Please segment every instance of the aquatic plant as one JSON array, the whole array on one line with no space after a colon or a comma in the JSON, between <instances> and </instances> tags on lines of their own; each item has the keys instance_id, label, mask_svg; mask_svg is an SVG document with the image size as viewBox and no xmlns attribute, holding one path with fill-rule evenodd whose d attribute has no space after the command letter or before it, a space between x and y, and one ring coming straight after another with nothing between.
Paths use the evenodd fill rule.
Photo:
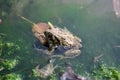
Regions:
<instances>
[{"instance_id":1,"label":"aquatic plant","mask_svg":"<svg viewBox=\"0 0 120 80\"><path fill-rule=\"evenodd\" d=\"M52 75L50 76L50 80L58 80L56 76L58 75L53 74L55 75Z\"/></svg>"},{"instance_id":2,"label":"aquatic plant","mask_svg":"<svg viewBox=\"0 0 120 80\"><path fill-rule=\"evenodd\" d=\"M9 70L14 68L18 63L18 60L16 59L11 60L13 59L10 60L7 60L7 59L2 62L2 63L5 68Z\"/></svg>"},{"instance_id":3,"label":"aquatic plant","mask_svg":"<svg viewBox=\"0 0 120 80\"><path fill-rule=\"evenodd\" d=\"M20 46L12 42L4 42L3 44L3 48L2 55L4 56L8 56L15 53L15 52L20 50Z\"/></svg>"},{"instance_id":4,"label":"aquatic plant","mask_svg":"<svg viewBox=\"0 0 120 80\"><path fill-rule=\"evenodd\" d=\"M15 43L7 41L5 41L6 35L2 33L0 33L0 55L6 57L4 56L9 56L17 51L21 50L20 49L20 46Z\"/></svg>"},{"instance_id":5,"label":"aquatic plant","mask_svg":"<svg viewBox=\"0 0 120 80\"><path fill-rule=\"evenodd\" d=\"M36 77L38 76L38 74L36 70L34 69L32 69L33 76Z\"/></svg>"},{"instance_id":6,"label":"aquatic plant","mask_svg":"<svg viewBox=\"0 0 120 80\"><path fill-rule=\"evenodd\" d=\"M34 78L38 78L39 80L38 76L39 76L37 71L34 69L32 69L32 74L33 72L32 77ZM50 74L49 80L57 80L57 75L56 74L52 74L51 76Z\"/></svg>"},{"instance_id":7,"label":"aquatic plant","mask_svg":"<svg viewBox=\"0 0 120 80\"><path fill-rule=\"evenodd\" d=\"M0 12L1 10L0 16L5 17L9 14L13 4L18 0L0 0Z\"/></svg>"},{"instance_id":8,"label":"aquatic plant","mask_svg":"<svg viewBox=\"0 0 120 80\"><path fill-rule=\"evenodd\" d=\"M99 66L101 67L97 70L95 70L93 71L93 75L95 79L96 80L102 79L113 80L120 80L120 71L113 67L107 67L103 64Z\"/></svg>"},{"instance_id":9,"label":"aquatic plant","mask_svg":"<svg viewBox=\"0 0 120 80\"><path fill-rule=\"evenodd\" d=\"M16 59L10 59L11 54L15 53L16 51L20 50L20 46L19 46L16 44L12 42L5 41L5 39L6 35L2 33L0 33L0 58L1 56L0 61L0 71L3 71L1 70L6 69L11 70L12 69L18 64L18 60Z\"/></svg>"},{"instance_id":10,"label":"aquatic plant","mask_svg":"<svg viewBox=\"0 0 120 80\"><path fill-rule=\"evenodd\" d=\"M2 49L4 45L4 42L3 44L5 34L1 33L0 34L0 56L2 53Z\"/></svg>"},{"instance_id":11,"label":"aquatic plant","mask_svg":"<svg viewBox=\"0 0 120 80\"><path fill-rule=\"evenodd\" d=\"M23 80L20 74L10 73L12 74L3 75L5 76L0 76L0 80Z\"/></svg>"}]
</instances>

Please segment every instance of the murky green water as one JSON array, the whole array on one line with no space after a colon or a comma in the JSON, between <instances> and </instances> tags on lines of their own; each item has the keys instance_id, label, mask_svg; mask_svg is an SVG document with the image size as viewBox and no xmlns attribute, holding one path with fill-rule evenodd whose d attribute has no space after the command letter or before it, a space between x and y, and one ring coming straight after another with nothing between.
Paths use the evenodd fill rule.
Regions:
<instances>
[{"instance_id":1,"label":"murky green water","mask_svg":"<svg viewBox=\"0 0 120 80\"><path fill-rule=\"evenodd\" d=\"M27 1L22 0L14 5L18 7L17 8L13 7L12 13L11 13L9 18L4 20L2 21L4 21L2 25L0 25L0 32L8 34L7 36L10 41L14 41L21 46L21 51L15 56L19 56L21 61L15 71L22 74L26 75L30 74L31 69L32 69L38 64L46 64L49 58L41 52L38 52L32 48L32 46L37 39L34 36L31 30L32 26L32 25L16 16L16 14L19 14L37 23L38 22L47 22L49 21L58 26L62 28L65 27L75 35L76 35L82 39L83 48L80 50L82 51L81 55L73 59L56 60L56 64L57 63L63 64L66 61L70 61L75 69L77 67L73 65L77 64L79 65L78 69L76 69L76 72L81 73L83 72L81 71L90 71L94 64L93 61L94 57L102 54L104 55L100 58L100 62L107 64L109 66L118 66L120 62L119 56L120 57L119 51L120 53L120 48L114 46L120 45L120 18L116 17L113 11L112 4L111 0L105 0L107 1L101 0L93 0L86 2L82 1L79 3L69 3L62 1L64 2L57 0L59 1L52 0L54 1L46 0L25 0Z\"/></svg>"}]
</instances>

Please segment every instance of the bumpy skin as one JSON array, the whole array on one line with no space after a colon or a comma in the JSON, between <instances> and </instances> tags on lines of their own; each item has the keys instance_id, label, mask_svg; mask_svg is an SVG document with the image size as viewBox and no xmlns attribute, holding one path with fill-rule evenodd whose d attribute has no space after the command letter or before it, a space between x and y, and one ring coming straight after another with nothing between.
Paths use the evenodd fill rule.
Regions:
<instances>
[{"instance_id":1,"label":"bumpy skin","mask_svg":"<svg viewBox=\"0 0 120 80\"><path fill-rule=\"evenodd\" d=\"M82 42L81 39L75 36L69 32L66 28L62 29L58 27L52 27L54 26L50 27L48 24L44 23L39 23L39 25L34 25L32 30L34 34L40 41L43 45L47 47L49 52L47 54L49 55L50 52L50 55L54 55L52 54L56 49L63 50L64 50L64 56L69 57L75 56L80 54L81 53L80 48L82 47L81 42ZM38 50L36 46L34 47ZM62 48L59 46L63 46ZM41 50L43 49L38 49Z\"/></svg>"}]
</instances>

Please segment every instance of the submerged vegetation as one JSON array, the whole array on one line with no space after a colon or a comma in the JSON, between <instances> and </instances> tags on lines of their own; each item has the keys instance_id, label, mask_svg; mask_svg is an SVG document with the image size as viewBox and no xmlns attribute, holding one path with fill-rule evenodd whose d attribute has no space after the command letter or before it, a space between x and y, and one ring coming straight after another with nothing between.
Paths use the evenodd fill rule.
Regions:
<instances>
[{"instance_id":1,"label":"submerged vegetation","mask_svg":"<svg viewBox=\"0 0 120 80\"><path fill-rule=\"evenodd\" d=\"M101 64L97 66L99 66L99 67L95 69L92 70L92 72L88 73L89 72L85 73L87 72L82 72L82 75L85 76L87 77L85 78L89 78L91 80L120 80L120 69L119 71L120 67L119 69L114 67L108 67L104 64ZM54 73L56 74L52 74L49 78L49 80L58 80L59 79L59 75L58 77L59 73ZM33 68L33 76L31 76L37 79L35 80L39 80L38 75L38 74ZM64 69L66 68L62 66L61 68L62 72L67 71ZM80 72L82 71L77 71Z\"/></svg>"},{"instance_id":2,"label":"submerged vegetation","mask_svg":"<svg viewBox=\"0 0 120 80\"><path fill-rule=\"evenodd\" d=\"M3 76L0 76L0 80L22 80L21 75L13 73L8 74Z\"/></svg>"},{"instance_id":3,"label":"submerged vegetation","mask_svg":"<svg viewBox=\"0 0 120 80\"><path fill-rule=\"evenodd\" d=\"M61 6L59 8L52 6L54 5L49 4L50 7L46 8L45 9L46 4L43 4L44 0L35 0L37 1L41 1L40 3L42 4L42 7L36 5L40 4L38 3L33 0L29 0L31 5L29 9L27 5L27 9L26 9L22 11L27 12L22 15L29 17L34 20L33 21L45 21L47 20L45 19L50 19L46 21L56 22L57 22L56 18L57 19L63 27L63 23L67 24L67 26L70 25L69 30L70 28L72 32L77 33L76 35L80 36L82 35L83 42L83 46L82 57L78 57L70 62L75 61L77 61L72 65L75 72L76 73L94 80L120 80L120 66L116 67L117 66L111 67L106 64L101 63L100 65L93 64L98 67L90 69L84 68L85 67L91 67L93 61L90 59L86 59L92 57L98 53L106 53L105 55L105 59L103 54L102 60L103 59L109 63L114 63L114 57L115 57L117 63L118 58L117 57L119 58L119 54L115 54L113 55L109 52L112 52L112 46L115 44L119 44L120 42L119 32L119 29L116 28L120 26L116 21L116 19L113 19L113 20L109 18L105 19L106 17L100 20L97 20L97 18L93 19L95 20L93 21L89 19L87 21L87 17L91 18L92 16L88 17L88 15L83 18L84 16L83 16L85 12L82 8L71 5L70 4L69 10L67 5ZM8 33L0 33L0 80L58 80L59 78L59 73L61 72L65 72L66 70L64 65L61 66L60 64L65 62L64 59L61 59L60 62L56 60L56 64L60 65L60 69L56 69L54 73L54 74L51 75L44 79L42 78L38 78L38 74L35 70L35 66L39 64L42 66L41 64L46 64L46 57L42 58L44 56L41 54L37 54L37 52L31 49L31 42L34 42L34 39L27 37L32 37L30 31L27 32L28 27L26 26L29 26L24 23L26 22L20 22L16 20L16 18L15 17L16 22L11 22L12 27L11 25L10 27L9 24L7 20L5 22L5 26L0 24L0 32L7 32ZM0 18L6 18L8 14L9 15L11 8L14 3L14 1L21 1L19 0L0 0ZM14 40L16 40L16 38L20 38L20 41L16 43ZM114 48L115 51L119 51L116 53L120 53L118 48ZM55 11L52 10L53 7L57 9ZM9 36L13 36L10 40L8 35L9 33ZM54 21L52 17L56 17ZM80 65L79 62L83 64L83 66ZM111 23L113 27L114 26L116 26L111 28ZM13 40L11 40L14 36L15 37ZM21 3L26 0L22 0ZM91 27L93 26L99 26L97 27ZM100 59L99 61L94 62L99 63ZM83 15L79 17L78 18L79 15ZM114 38L118 40L113 40ZM54 13L53 12L58 12L56 13L52 14ZM88 11L88 13L92 13L90 12ZM74 18L75 16L75 20L73 20ZM74 28L72 27L70 26L74 26ZM79 59L78 61L75 59ZM62 12L63 10L64 14ZM28 15L25 14L29 13L28 14ZM107 30L106 31L106 32L103 31ZM66 7L68 8L63 8ZM108 21L110 20L111 22ZM84 27L79 27L82 26ZM3 31L2 30L4 27ZM11 31L8 30L10 29ZM77 30L78 32L75 31ZM118 56L114 56L115 55L116 55Z\"/></svg>"},{"instance_id":4,"label":"submerged vegetation","mask_svg":"<svg viewBox=\"0 0 120 80\"><path fill-rule=\"evenodd\" d=\"M2 63L4 67L5 68L9 70L15 68L15 67L18 63L18 60L14 59L13 60L9 60L5 59Z\"/></svg>"},{"instance_id":5,"label":"submerged vegetation","mask_svg":"<svg viewBox=\"0 0 120 80\"><path fill-rule=\"evenodd\" d=\"M6 17L11 11L12 5L17 1L19 0L0 0L0 17Z\"/></svg>"},{"instance_id":6,"label":"submerged vegetation","mask_svg":"<svg viewBox=\"0 0 120 80\"><path fill-rule=\"evenodd\" d=\"M16 44L13 42L6 41L5 38L8 35L1 33L0 34L0 72L3 72L7 70L10 73L5 74L1 74L0 76L0 80L22 80L21 75L22 74L19 74L11 72L11 70L15 68L17 64L18 65L19 63L19 59L17 59L17 57L11 59L10 56L15 54L16 52L20 50L20 46ZM97 69L93 69L92 72L93 73L88 73L90 78L92 79L99 80L119 80L120 78L120 72L118 67L118 69L114 67L107 67L106 65L102 64L101 63ZM40 78L38 78L38 74L33 68L33 72L31 69L31 73L32 71L33 73L31 77L30 78L29 76L30 80L34 79L36 80ZM52 74L49 78L51 80L57 80L58 78L59 73L54 73L56 74ZM62 71L65 71L65 67L61 66L63 67L60 67ZM87 73L83 72L83 75Z\"/></svg>"},{"instance_id":7,"label":"submerged vegetation","mask_svg":"<svg viewBox=\"0 0 120 80\"><path fill-rule=\"evenodd\" d=\"M15 52L20 50L20 47L16 44L12 42L5 41L5 39L6 35L2 33L0 33L0 72L2 72L0 75L0 80L22 80L20 76L20 75L13 73L9 73L10 72L12 72L10 70L14 69L18 63L19 61L19 60L15 58L14 60L12 57L12 60L10 56L15 54ZM8 74L4 74L3 72L7 70L7 72L8 70Z\"/></svg>"},{"instance_id":8,"label":"submerged vegetation","mask_svg":"<svg viewBox=\"0 0 120 80\"><path fill-rule=\"evenodd\" d=\"M100 65L98 66L100 66L97 70L93 70L93 73L95 80L120 80L120 71L114 67L108 67L104 64Z\"/></svg>"}]
</instances>

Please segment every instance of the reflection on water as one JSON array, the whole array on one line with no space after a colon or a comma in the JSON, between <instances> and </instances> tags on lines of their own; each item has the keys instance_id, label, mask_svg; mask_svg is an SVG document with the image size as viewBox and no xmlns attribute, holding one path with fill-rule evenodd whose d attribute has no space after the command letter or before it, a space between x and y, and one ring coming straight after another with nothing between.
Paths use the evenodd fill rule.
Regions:
<instances>
[{"instance_id":1,"label":"reflection on water","mask_svg":"<svg viewBox=\"0 0 120 80\"><path fill-rule=\"evenodd\" d=\"M120 17L120 1L118 0L113 0L113 5L115 13L117 17Z\"/></svg>"}]
</instances>

